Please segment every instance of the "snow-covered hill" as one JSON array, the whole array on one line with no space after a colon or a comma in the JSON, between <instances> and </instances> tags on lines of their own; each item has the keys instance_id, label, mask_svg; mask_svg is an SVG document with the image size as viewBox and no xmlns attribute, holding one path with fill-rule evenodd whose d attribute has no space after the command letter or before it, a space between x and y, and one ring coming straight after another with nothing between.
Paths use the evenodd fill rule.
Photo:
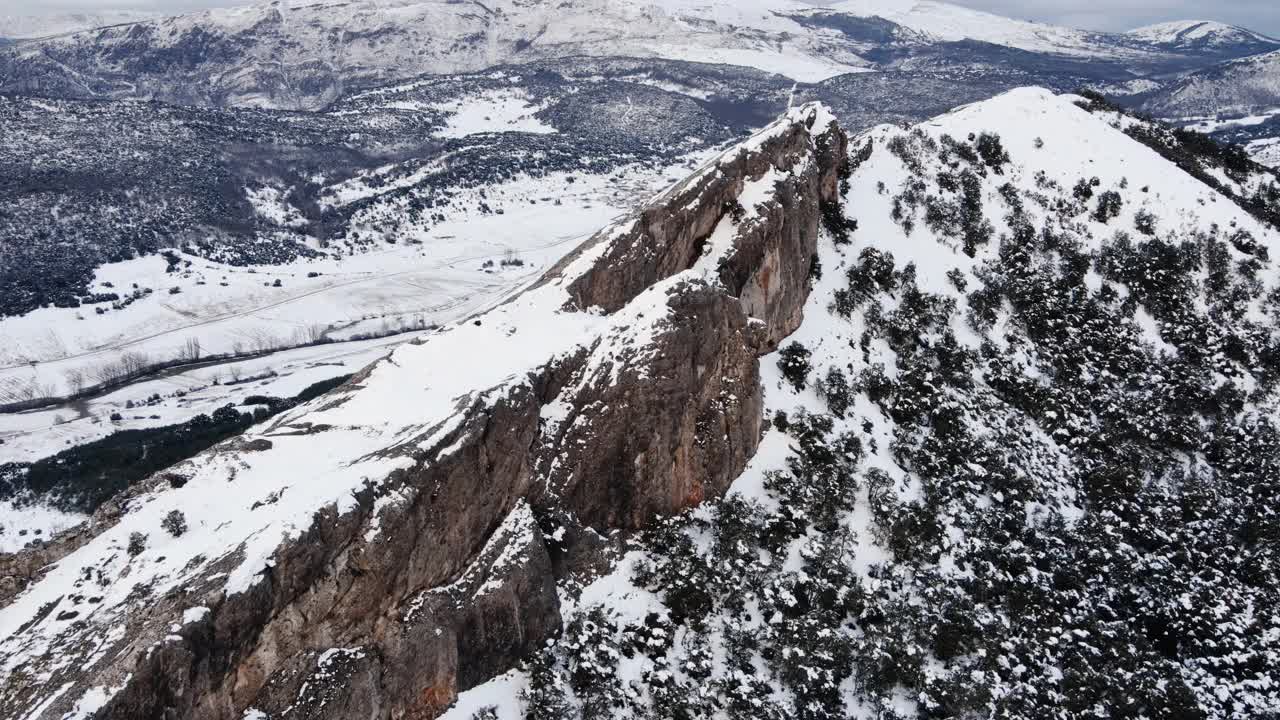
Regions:
<instances>
[{"instance_id":1,"label":"snow-covered hill","mask_svg":"<svg viewBox=\"0 0 1280 720\"><path fill-rule=\"evenodd\" d=\"M1247 47L1254 54L1280 48L1280 40L1240 27L1212 21L1175 21L1155 24L1131 30L1128 34L1147 43L1173 50L1212 52L1218 50L1237 52Z\"/></svg>"},{"instance_id":2,"label":"snow-covered hill","mask_svg":"<svg viewBox=\"0 0 1280 720\"><path fill-rule=\"evenodd\" d=\"M37 38L78 32L101 27L125 24L162 18L162 13L132 10L105 10L89 13L59 13L43 15L0 15L0 38L17 39Z\"/></svg>"},{"instance_id":3,"label":"snow-covered hill","mask_svg":"<svg viewBox=\"0 0 1280 720\"><path fill-rule=\"evenodd\" d=\"M1163 82L1133 96L1130 100L1144 111L1172 123L1210 133L1217 139L1246 146L1255 157L1264 162L1277 163L1274 149L1280 139L1280 108L1280 50L1264 54L1225 62Z\"/></svg>"},{"instance_id":4,"label":"snow-covered hill","mask_svg":"<svg viewBox=\"0 0 1280 720\"><path fill-rule=\"evenodd\" d=\"M156 717L174 713L190 718L363 716L363 701L330 703L330 660L365 642L387 658L376 705L430 718L462 687L508 666L556 628L558 605L543 537L532 513L560 507L599 528L628 528L719 491L744 463L760 434L756 355L798 325L823 207L834 200L847 147L829 111L810 104L800 107L596 234L510 302L401 346L341 388L144 482L99 511L93 525L35 552L31 561L0 556L7 583L0 587L0 713L8 717ZM279 602L315 619L304 632L271 606ZM291 678L310 676L320 694L298 703ZM352 532L331 543L302 535L335 531L328 514ZM296 550L333 569L314 574L289 558ZM256 680L229 682L242 674L214 655L243 666ZM330 595L325 577L357 584ZM463 591L492 610L453 601ZM622 456L632 457L614 473L603 472ZM330 609L315 615L316 600Z\"/></svg>"},{"instance_id":5,"label":"snow-covered hill","mask_svg":"<svg viewBox=\"0 0 1280 720\"><path fill-rule=\"evenodd\" d=\"M1138 717L1268 717L1280 711L1279 516L1275 448L1280 447L1275 350L1280 347L1277 180L1256 168L1237 170L1183 146L1164 131L1084 99L1027 88L909 128L880 127L850 141L855 168L844 189L852 232L823 237L816 262L820 270L798 331L764 365L765 406L773 426L727 498L675 519L629 547L612 574L563 583L565 636L524 667L464 694L446 718L594 718L749 716L759 718L1074 717L1123 712ZM1214 188L1267 186L1268 204L1248 208Z\"/></svg>"},{"instance_id":6,"label":"snow-covered hill","mask_svg":"<svg viewBox=\"0 0 1280 720\"><path fill-rule=\"evenodd\" d=\"M1124 38L1108 34L1018 20L947 3L928 0L847 0L830 5L832 11L860 17L879 17L939 39L948 41L973 40L1035 52L1093 57L1140 56L1152 50L1137 43L1126 43Z\"/></svg>"},{"instance_id":7,"label":"snow-covered hill","mask_svg":"<svg viewBox=\"0 0 1280 720\"><path fill-rule=\"evenodd\" d=\"M1255 111L1280 107L1280 50L1266 54L1223 63L1188 75L1162 88L1144 101L1143 108L1162 117L1183 118L1202 116L1250 114Z\"/></svg>"},{"instance_id":8,"label":"snow-covered hill","mask_svg":"<svg viewBox=\"0 0 1280 720\"><path fill-rule=\"evenodd\" d=\"M783 77L749 69L672 61L580 58L510 66L483 73L425 77L348 96L323 113L177 107L123 101L110 103L26 98L0 99L6 132L0 140L0 266L0 330L14 341L0 349L0 406L92 388L127 356L151 366L192 360L188 346L199 340L201 361L273 351L321 339L335 341L432 325L483 306L579 235L650 191L708 148L769 121L793 102L820 100L834 108L845 125L859 129L883 122L912 122L1027 81L1022 74L936 72L857 73L816 85L798 85ZM62 440L89 437L80 427L102 419L68 407L52 407L44 417L80 418L68 428L16 423L23 433L42 432ZM547 233L524 233L527 223L548 224ZM0 461L33 458L8 454L0 447ZM1079 84L1066 74L1059 88Z\"/></svg>"},{"instance_id":9,"label":"snow-covered hill","mask_svg":"<svg viewBox=\"0 0 1280 720\"><path fill-rule=\"evenodd\" d=\"M1280 715L1278 403L1280 376L1280 178L1236 150L1126 115L1101 97L1011 86L1122 88L1128 103L1280 161L1276 41L1234 26L1185 21L1111 35L1018 21L930 0L858 0L819 6L793 0L280 0L0 44L0 405L28 408L48 396L87 393L77 400L0 416L0 718L346 719L376 712L434 719L465 689L449 720L643 718L1044 717L1046 707L1074 716L1237 718ZM297 407L308 394L385 355L338 392ZM702 162L785 110L784 119L705 166ZM836 121L859 134L846 159ZM655 528L650 519L708 502Z\"/></svg>"},{"instance_id":10,"label":"snow-covered hill","mask_svg":"<svg viewBox=\"0 0 1280 720\"><path fill-rule=\"evenodd\" d=\"M348 374L370 346L385 348L498 300L571 247L579 236L686 171L708 147L769 121L793 102L826 100L851 127L913 121L1006 89L1025 77L985 72L980 80L946 71L858 74L811 86L752 69L658 60L573 58L452 76L430 76L350 95L324 113L178 108L153 104L13 98L0 104L6 132L0 140L0 224L8 249L0 254L0 332L11 341L0 348L0 406L34 409L0 415L0 499L13 499L5 480L35 472L37 496L16 499L88 513L110 493L79 493L80 468L95 465L107 488L120 488L150 472L149 465L113 448L165 443L187 447L188 426L231 406L241 413L260 412L248 396L290 397L308 384ZM2 522L8 540L21 545L50 528L15 524L63 516L28 512ZM225 412L217 428L203 427L212 437L238 429Z\"/></svg>"}]
</instances>

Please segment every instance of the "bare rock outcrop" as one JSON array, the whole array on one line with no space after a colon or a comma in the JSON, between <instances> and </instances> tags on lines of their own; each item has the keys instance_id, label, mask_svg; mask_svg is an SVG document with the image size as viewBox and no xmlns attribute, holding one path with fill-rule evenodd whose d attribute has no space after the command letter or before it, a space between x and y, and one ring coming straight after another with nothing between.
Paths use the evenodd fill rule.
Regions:
<instances>
[{"instance_id":1,"label":"bare rock outcrop","mask_svg":"<svg viewBox=\"0 0 1280 720\"><path fill-rule=\"evenodd\" d=\"M758 360L799 324L824 203L836 202L847 150L845 137L823 107L800 107L620 223L598 234L510 304L399 349L340 389L184 464L182 488L156 486L129 496L115 524L69 551L0 611L0 671L0 717L215 718L435 718L464 690L517 664L561 627L556 579L591 553L586 539L633 529L722 493L756 451L763 419ZM121 540L179 501L186 502L202 546L169 537L138 557L124 557ZM538 524L549 518L571 529L550 543Z\"/></svg>"}]
</instances>

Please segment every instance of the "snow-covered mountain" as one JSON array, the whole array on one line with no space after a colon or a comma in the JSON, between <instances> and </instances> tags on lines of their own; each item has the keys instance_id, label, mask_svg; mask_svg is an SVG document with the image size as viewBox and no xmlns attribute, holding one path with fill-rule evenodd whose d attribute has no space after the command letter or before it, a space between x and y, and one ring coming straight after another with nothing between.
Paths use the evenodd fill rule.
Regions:
<instances>
[{"instance_id":1,"label":"snow-covered mountain","mask_svg":"<svg viewBox=\"0 0 1280 720\"><path fill-rule=\"evenodd\" d=\"M345 375L422 329L474 313L535 276L581 236L698 162L723 141L763 125L794 103L823 100L853 129L886 122L913 122L1026 82L1026 74L938 70L851 74L811 86L750 68L659 60L575 58L499 68L476 74L428 76L347 96L322 113L178 107L147 103L12 98L0 101L0 227L0 334L9 339L0 354L0 452L0 502L19 502L21 512L0 521L0 542L11 548L46 537L68 510L80 516L164 462L159 447L190 453L243 428L240 415L273 413L313 385ZM79 481L90 466L96 479L90 492ZM1075 88L1080 81L1064 74L1058 87Z\"/></svg>"},{"instance_id":2,"label":"snow-covered mountain","mask_svg":"<svg viewBox=\"0 0 1280 720\"><path fill-rule=\"evenodd\" d=\"M677 59L752 67L812 83L845 73L896 66L919 55L970 62L975 53L1005 64L1018 59L993 57L1001 49L1012 49L1041 58L1088 63L1091 71L1119 80L1151 72L1204 65L1203 48L1165 47L1132 35L1095 33L1013 20L941 3L880 0L814 6L793 0L753 0L747 4L722 0L567 0L555 3L506 0L485 3L444 0L362 0L334 3L277 0L268 4L206 11L16 45L0 54L0 90L67 97L131 97L210 105L245 105L313 109L326 106L345 93L419 75L476 71L496 65L579 55ZM1258 51L1253 48L1214 46L1213 60Z\"/></svg>"},{"instance_id":3,"label":"snow-covered mountain","mask_svg":"<svg viewBox=\"0 0 1280 720\"><path fill-rule=\"evenodd\" d=\"M647 2L591 0L551 3L506 0L484 3L433 0L364 0L341 3L275 3L201 12L16 47L0 68L0 89L94 96L127 94L201 103L315 108L330 103L344 92L423 74L469 72L505 63L577 55L656 57L728 63L760 68L800 80L819 80L868 65L849 44L828 39L785 16L805 6L780 0L765 7L727 2L651 4Z\"/></svg>"},{"instance_id":4,"label":"snow-covered mountain","mask_svg":"<svg viewBox=\"0 0 1280 720\"><path fill-rule=\"evenodd\" d=\"M13 39L37 38L78 32L106 26L125 24L157 19L164 16L160 13L132 10L106 10L89 13L60 13L41 15L0 15L0 38Z\"/></svg>"},{"instance_id":5,"label":"snow-covered mountain","mask_svg":"<svg viewBox=\"0 0 1280 720\"><path fill-rule=\"evenodd\" d=\"M1153 49L1138 43L1130 43L1120 36L1013 19L953 4L928 0L846 0L829 6L832 11L856 17L879 17L943 41L974 40L1034 52L1091 57L1141 56L1149 55Z\"/></svg>"},{"instance_id":6,"label":"snow-covered mountain","mask_svg":"<svg viewBox=\"0 0 1280 720\"><path fill-rule=\"evenodd\" d=\"M760 436L759 355L798 326L823 213L832 213L847 160L844 135L824 108L806 104L594 235L514 299L399 348L339 389L140 484L99 510L90 526L18 558L0 556L7 584L0 588L0 714L41 719L53 717L351 717L369 714L366 698L395 716L434 717L465 688L507 668L558 629L559 603L539 515L556 507L596 528L630 529L720 492L745 464ZM377 676L365 698L346 698L327 678L337 664Z\"/></svg>"},{"instance_id":7,"label":"snow-covered mountain","mask_svg":"<svg viewBox=\"0 0 1280 720\"><path fill-rule=\"evenodd\" d=\"M853 132L883 122L910 122L1032 82L1063 91L1122 79L1149 103L1180 79L1133 78L1133 73L1207 62L1206 50L1171 50L1159 32L1139 39L1024 23L940 3L859 2L819 8L792 1L491 3L361 1L342 4L284 3L208 11L21 44L0 56L0 82L18 94L0 101L0 228L0 332L13 341L0 348L0 406L42 410L0 418L1 461L68 463L49 455L122 431L176 427L215 410L216 382L232 362L252 362L258 376L275 372L261 355L309 344L389 335L448 321L493 301L554 257L559 247L733 135L760 126L792 103L824 101ZM1280 150L1280 127L1262 110L1175 119L1244 142L1263 160ZM116 386L147 371L191 362L193 341L201 362L224 361L173 392ZM287 398L320 378L305 364L334 350L305 351L280 360L295 378L276 383ZM512 227L552 216L561 230L557 242L538 244ZM100 390L87 408L40 400ZM237 106L326 107L326 112L298 114ZM137 102L138 97L232 108L178 107ZM1225 75L1203 82L1208 97L1229 83ZM696 57L724 61L723 66L662 58ZM1203 106L1234 108L1225 93ZM461 67L487 67L475 73L440 74ZM62 98L128 97L111 102ZM1222 67L1266 63L1266 56ZM1199 39L1222 33L1200 27Z\"/></svg>"},{"instance_id":8,"label":"snow-covered mountain","mask_svg":"<svg viewBox=\"0 0 1280 720\"><path fill-rule=\"evenodd\" d=\"M65 510L90 511L106 496L63 492L82 464L117 432L185 433L183 424L254 396L291 397L312 383L345 374L399 336L476 311L542 269L581 234L635 202L721 142L768 122L791 103L823 101L854 131L885 122L913 122L1033 80L1029 73L938 70L851 74L813 85L746 68L660 60L575 58L527 63L474 74L424 77L347 96L322 113L187 108L145 103L12 98L0 102L6 133L0 140L0 282L0 333L13 340L0 350L0 407L28 412L0 414L0 477L5 463L38 463L40 496ZM555 239L522 231L529 223L554 228ZM113 484L144 473L146 465L113 475ZM1077 88L1080 78L1064 73L1055 87Z\"/></svg>"},{"instance_id":9,"label":"snow-covered mountain","mask_svg":"<svg viewBox=\"0 0 1280 720\"><path fill-rule=\"evenodd\" d=\"M512 300L401 347L340 388L151 478L101 508L91 525L0 563L10 594L0 601L0 713L19 718L330 718L399 716L471 718L840 717L1043 717L1046 708L1124 710L1138 717L1265 717L1280 711L1280 535L1279 274L1280 178L1237 153L1117 111L1103 100L1023 88L910 127L879 126L847 140L826 108L803 105L592 237Z\"/></svg>"},{"instance_id":10,"label":"snow-covered mountain","mask_svg":"<svg viewBox=\"0 0 1280 720\"><path fill-rule=\"evenodd\" d=\"M1162 117L1185 117L1251 114L1257 111L1280 108L1280 51L1269 53L1223 63L1185 76L1161 88L1144 101L1143 108Z\"/></svg>"},{"instance_id":11,"label":"snow-covered mountain","mask_svg":"<svg viewBox=\"0 0 1280 720\"><path fill-rule=\"evenodd\" d=\"M564 635L527 665L464 694L445 718L746 717L1038 717L1124 711L1135 716L1268 717L1280 711L1277 553L1280 547L1273 449L1280 445L1274 357L1280 323L1275 304L1280 186L1270 173L1209 154L1160 128L1087 100L1028 88L909 128L880 127L853 139L845 206L858 226L823 238L802 325L762 367L765 406L772 421L753 460L723 499L684 514L628 546L613 572L562 583Z\"/></svg>"},{"instance_id":12,"label":"snow-covered mountain","mask_svg":"<svg viewBox=\"0 0 1280 720\"><path fill-rule=\"evenodd\" d=\"M1126 102L1168 122L1210 134L1218 140L1245 146L1258 160L1280 166L1280 157L1276 152L1280 145L1280 50L1269 53L1226 62L1159 82L1126 98Z\"/></svg>"},{"instance_id":13,"label":"snow-covered mountain","mask_svg":"<svg viewBox=\"0 0 1280 720\"><path fill-rule=\"evenodd\" d=\"M1178 51L1205 52L1225 51L1241 54L1257 54L1280 48L1280 40L1240 27L1212 21L1173 21L1146 26L1129 31L1129 35L1156 46Z\"/></svg>"},{"instance_id":14,"label":"snow-covered mountain","mask_svg":"<svg viewBox=\"0 0 1280 720\"><path fill-rule=\"evenodd\" d=\"M859 0L820 6L794 0L283 0L162 18L82 19L100 29L0 27L0 601L0 718L481 718L1043 717L1047 707L1145 717L1266 717L1280 712L1277 489L1280 272L1280 177L1249 159L1280 162L1280 42L1231 25L1179 21L1113 35L1025 22L928 0ZM1086 85L1197 133L1129 116Z\"/></svg>"}]
</instances>

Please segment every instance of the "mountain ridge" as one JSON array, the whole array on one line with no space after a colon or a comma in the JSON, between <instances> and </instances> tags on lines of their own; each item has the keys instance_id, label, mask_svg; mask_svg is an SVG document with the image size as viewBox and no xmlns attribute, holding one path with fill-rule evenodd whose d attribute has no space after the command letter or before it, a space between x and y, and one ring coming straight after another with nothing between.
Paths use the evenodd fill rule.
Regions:
<instances>
[{"instance_id":1,"label":"mountain ridge","mask_svg":"<svg viewBox=\"0 0 1280 720\"><path fill-rule=\"evenodd\" d=\"M550 563L590 567L609 528L628 529L721 492L753 451L760 427L756 357L797 325L824 205L834 201L847 147L828 111L805 105L706 166L629 218L601 232L524 293L489 312L406 346L359 374L343 388L147 481L100 509L97 522L41 549L38 563L5 557L7 584L32 571L0 610L5 638L0 655L8 679L0 690L0 711L58 718L71 711L105 717L239 717L252 707L319 718L395 708L411 717L435 717L463 689L513 664L559 626ZM318 463L312 482L296 485L297 449L320 442L327 450L304 452ZM225 484L238 478L261 492L250 508L248 496L226 497ZM159 504L170 505L164 530L138 525L158 519ZM306 695L308 674L330 685L318 695ZM538 527L549 521L562 528L547 542ZM102 563L127 563L132 569L104 575ZM478 343L490 346L485 367L472 352ZM89 665L83 674L66 665L73 654ZM72 566L97 556L87 577ZM425 395L404 404L410 386ZM401 397L399 418L388 402ZM422 367L434 367L422 388Z\"/></svg>"},{"instance_id":2,"label":"mountain ridge","mask_svg":"<svg viewBox=\"0 0 1280 720\"><path fill-rule=\"evenodd\" d=\"M1189 50L1149 43L1137 35L1081 31L1013 20L941 3L860 2L821 6L775 0L744 6L728 3L575 0L555 7L507 0L482 6L427 0L366 0L339 4L276 3L207 11L19 44L0 54L0 90L58 96L151 98L182 103L314 109L326 107L341 95L418 75L477 71L494 65L577 55L608 55L716 62L754 67L811 83L847 73L885 68L880 59L923 52L949 42L984 42L1052 57L1098 60L1125 65L1144 73L1203 65L1210 56L1215 60L1258 52L1257 45L1218 41L1210 54L1200 45Z\"/></svg>"},{"instance_id":3,"label":"mountain ridge","mask_svg":"<svg viewBox=\"0 0 1280 720\"><path fill-rule=\"evenodd\" d=\"M1088 99L1029 87L909 127L879 126L852 138L846 213L859 222L844 245L834 235L819 245L820 278L813 284L801 326L761 370L770 422L758 452L724 497L654 527L612 573L576 589L561 638L523 666L463 695L447 718L712 716L737 712L763 718L932 717L1087 715L1121 709L1136 716L1265 717L1280 709L1274 670L1280 624L1275 605L1280 538L1270 450L1276 444L1274 253L1280 246L1276 225L1223 198L1212 183L1170 164L1164 129ZM1229 171L1242 182L1276 184L1274 173ZM1198 174L1212 178L1229 169L1210 152Z\"/></svg>"},{"instance_id":4,"label":"mountain ridge","mask_svg":"<svg viewBox=\"0 0 1280 720\"><path fill-rule=\"evenodd\" d=\"M105 10L100 12L80 13L63 13L48 15L32 15L28 16L10 15L0 16L0 37L11 40L30 39L85 31L107 26L133 23L162 17L162 13L130 10Z\"/></svg>"},{"instance_id":5,"label":"mountain ridge","mask_svg":"<svg viewBox=\"0 0 1280 720\"><path fill-rule=\"evenodd\" d=\"M1275 38L1237 26L1214 21L1196 20L1184 20L1159 23L1136 28L1126 33L1160 46L1174 48L1211 48L1217 46L1236 46L1244 44L1255 44L1259 47L1274 46L1280 45L1280 41Z\"/></svg>"}]
</instances>

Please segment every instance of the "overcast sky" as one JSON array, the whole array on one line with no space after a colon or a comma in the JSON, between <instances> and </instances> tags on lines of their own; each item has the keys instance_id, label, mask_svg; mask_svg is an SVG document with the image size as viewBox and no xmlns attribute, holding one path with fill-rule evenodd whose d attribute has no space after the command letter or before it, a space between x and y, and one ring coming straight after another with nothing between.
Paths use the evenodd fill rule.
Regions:
<instances>
[{"instance_id":1,"label":"overcast sky","mask_svg":"<svg viewBox=\"0 0 1280 720\"><path fill-rule=\"evenodd\" d=\"M1155 22L1184 19L1209 19L1239 25L1280 38L1280 0L1218 0L1212 3L1201 0L951 0L957 4L1018 18L1096 30L1120 31ZM111 9L127 9L178 12L194 8L244 4L235 0L0 0L0 15L42 15L54 13Z\"/></svg>"}]
</instances>

